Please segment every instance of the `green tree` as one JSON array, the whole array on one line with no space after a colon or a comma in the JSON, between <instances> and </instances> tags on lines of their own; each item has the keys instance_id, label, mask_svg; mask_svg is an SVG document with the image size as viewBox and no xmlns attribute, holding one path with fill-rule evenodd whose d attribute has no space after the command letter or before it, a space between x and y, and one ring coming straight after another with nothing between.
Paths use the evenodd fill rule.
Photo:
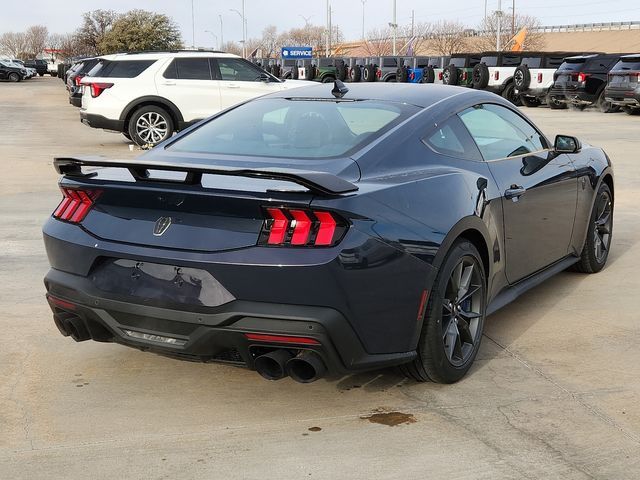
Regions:
<instances>
[{"instance_id":1,"label":"green tree","mask_svg":"<svg viewBox=\"0 0 640 480\"><path fill-rule=\"evenodd\" d=\"M134 51L152 51L178 49L183 47L180 31L174 21L166 15L137 9L128 12L118 17L113 24L111 29L105 33L99 43L98 48L101 54Z\"/></svg>"},{"instance_id":2,"label":"green tree","mask_svg":"<svg viewBox=\"0 0 640 480\"><path fill-rule=\"evenodd\" d=\"M82 51L82 53L94 55L98 52L100 43L105 34L109 31L118 17L118 14L112 10L103 10L99 9L88 12L84 12L83 17L82 24L75 33L74 40L76 44L77 50Z\"/></svg>"}]
</instances>

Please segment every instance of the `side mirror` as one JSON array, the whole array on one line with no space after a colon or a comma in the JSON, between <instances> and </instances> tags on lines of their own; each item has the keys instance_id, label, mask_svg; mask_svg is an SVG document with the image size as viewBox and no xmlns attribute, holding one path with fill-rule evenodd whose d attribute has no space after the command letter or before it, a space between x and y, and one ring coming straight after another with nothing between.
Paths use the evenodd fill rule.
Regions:
<instances>
[{"instance_id":1,"label":"side mirror","mask_svg":"<svg viewBox=\"0 0 640 480\"><path fill-rule=\"evenodd\" d=\"M582 147L581 143L579 139L575 137L563 135L557 135L555 138L554 148L556 152L561 153L579 153Z\"/></svg>"}]
</instances>

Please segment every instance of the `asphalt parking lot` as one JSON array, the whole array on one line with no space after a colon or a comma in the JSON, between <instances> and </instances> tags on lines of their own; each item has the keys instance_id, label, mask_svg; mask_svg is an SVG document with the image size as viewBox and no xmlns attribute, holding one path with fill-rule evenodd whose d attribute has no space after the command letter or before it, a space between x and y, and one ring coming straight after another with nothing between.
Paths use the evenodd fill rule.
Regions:
<instances>
[{"instance_id":1,"label":"asphalt parking lot","mask_svg":"<svg viewBox=\"0 0 640 480\"><path fill-rule=\"evenodd\" d=\"M145 479L385 478L518 479L640 479L640 310L638 306L640 251L640 117L590 111L552 111L544 107L525 110L549 136L562 133L579 135L586 142L604 147L614 162L616 177L614 239L607 269L596 275L561 273L488 319L480 353L469 375L456 385L417 384L400 376L393 369L302 385L288 379L267 383L254 372L222 365L181 362L111 344L76 343L58 333L46 303L42 279L48 267L39 228L60 200L51 158L64 154L102 154L121 158L133 156L123 136L81 126L60 79L45 77L18 84L0 84L0 331L0 479L140 478Z\"/></svg>"}]
</instances>

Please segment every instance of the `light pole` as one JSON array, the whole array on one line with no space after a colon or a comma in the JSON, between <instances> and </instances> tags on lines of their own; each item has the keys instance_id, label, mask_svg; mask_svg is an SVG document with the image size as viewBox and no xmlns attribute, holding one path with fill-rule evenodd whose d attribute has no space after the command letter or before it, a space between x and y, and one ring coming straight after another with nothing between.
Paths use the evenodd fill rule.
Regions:
<instances>
[{"instance_id":1,"label":"light pole","mask_svg":"<svg viewBox=\"0 0 640 480\"><path fill-rule=\"evenodd\" d=\"M397 27L398 27L396 15L396 0L393 0L393 22L391 22L387 25L392 28L393 32L393 55L395 56L397 53L396 47L397 35Z\"/></svg>"},{"instance_id":2,"label":"light pole","mask_svg":"<svg viewBox=\"0 0 640 480\"><path fill-rule=\"evenodd\" d=\"M221 14L219 15L220 25L220 44L221 48L224 44L223 35L223 18Z\"/></svg>"},{"instance_id":3,"label":"light pole","mask_svg":"<svg viewBox=\"0 0 640 480\"><path fill-rule=\"evenodd\" d=\"M298 16L302 18L305 22L305 27L307 27L309 26L309 22L313 15L306 17L303 15L299 14Z\"/></svg>"},{"instance_id":4,"label":"light pole","mask_svg":"<svg viewBox=\"0 0 640 480\"><path fill-rule=\"evenodd\" d=\"M330 43L330 4L329 0L326 0L326 34L325 53L325 57L329 57Z\"/></svg>"},{"instance_id":5,"label":"light pole","mask_svg":"<svg viewBox=\"0 0 640 480\"><path fill-rule=\"evenodd\" d=\"M205 30L205 33L208 33L212 35L215 39L215 41L214 48L218 49L218 36L216 34L209 30Z\"/></svg>"},{"instance_id":6,"label":"light pole","mask_svg":"<svg viewBox=\"0 0 640 480\"><path fill-rule=\"evenodd\" d=\"M195 47L195 24L194 5L194 0L191 0L191 4L192 22L192 47L196 48Z\"/></svg>"},{"instance_id":7,"label":"light pole","mask_svg":"<svg viewBox=\"0 0 640 480\"><path fill-rule=\"evenodd\" d=\"M503 13L501 9L501 0L498 0L498 9L496 13L497 19L497 30L496 49L498 52L501 51L501 31L502 13Z\"/></svg>"},{"instance_id":8,"label":"light pole","mask_svg":"<svg viewBox=\"0 0 640 480\"><path fill-rule=\"evenodd\" d=\"M364 41L365 37L365 5L367 0L361 0L362 6L362 38Z\"/></svg>"},{"instance_id":9,"label":"light pole","mask_svg":"<svg viewBox=\"0 0 640 480\"><path fill-rule=\"evenodd\" d=\"M243 13L235 9L230 9L230 11L232 11L236 13L240 16L242 23L242 52L243 58L246 58L246 19L244 13L244 0L242 2Z\"/></svg>"}]
</instances>

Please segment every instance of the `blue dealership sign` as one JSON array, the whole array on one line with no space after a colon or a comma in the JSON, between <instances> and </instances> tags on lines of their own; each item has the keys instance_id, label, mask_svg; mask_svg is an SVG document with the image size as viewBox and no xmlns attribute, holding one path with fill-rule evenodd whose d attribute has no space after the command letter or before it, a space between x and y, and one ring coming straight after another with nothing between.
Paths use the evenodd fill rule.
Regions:
<instances>
[{"instance_id":1,"label":"blue dealership sign","mask_svg":"<svg viewBox=\"0 0 640 480\"><path fill-rule=\"evenodd\" d=\"M312 59L312 47L283 47L281 50L281 55L283 59Z\"/></svg>"}]
</instances>

